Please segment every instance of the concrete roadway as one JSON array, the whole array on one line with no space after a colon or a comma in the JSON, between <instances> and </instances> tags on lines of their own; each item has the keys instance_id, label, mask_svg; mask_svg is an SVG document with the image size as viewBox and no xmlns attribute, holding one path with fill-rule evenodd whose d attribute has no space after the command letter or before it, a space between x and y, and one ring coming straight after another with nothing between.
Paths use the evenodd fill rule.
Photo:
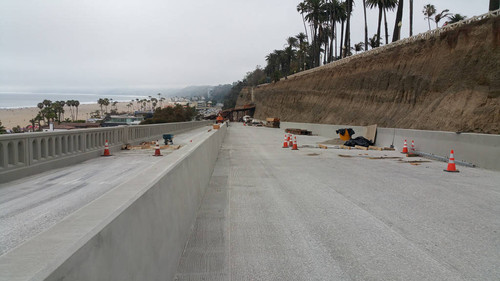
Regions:
<instances>
[{"instance_id":1,"label":"concrete roadway","mask_svg":"<svg viewBox=\"0 0 500 281\"><path fill-rule=\"evenodd\" d=\"M281 148L283 141L283 129L244 127L240 124L231 123L192 233L178 267L177 280L500 280L500 172L458 166L460 173L443 173L446 163L432 161L414 165L394 159L369 159L365 156L402 156L397 152L390 152L305 148L295 151ZM313 144L326 139L313 136L298 136L298 144Z\"/></svg>"},{"instance_id":2,"label":"concrete roadway","mask_svg":"<svg viewBox=\"0 0 500 281\"><path fill-rule=\"evenodd\" d=\"M0 185L0 255L4 254L21 243L54 225L68 215L84 206L157 162L164 157L153 157L154 149L136 150L114 152L112 157L102 157L86 161L80 164L54 170ZM183 147L199 140L203 135L207 134L208 127L203 127L184 133L174 135L174 144ZM166 157L175 150L163 149L162 154Z\"/></svg>"}]
</instances>

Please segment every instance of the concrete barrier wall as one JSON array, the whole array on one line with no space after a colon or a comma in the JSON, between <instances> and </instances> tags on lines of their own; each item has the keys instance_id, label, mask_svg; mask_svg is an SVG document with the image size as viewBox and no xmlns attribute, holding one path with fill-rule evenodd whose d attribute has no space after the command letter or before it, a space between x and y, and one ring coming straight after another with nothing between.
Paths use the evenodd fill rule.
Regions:
<instances>
[{"instance_id":1,"label":"concrete barrier wall","mask_svg":"<svg viewBox=\"0 0 500 281\"><path fill-rule=\"evenodd\" d=\"M210 124L214 121L202 121L198 122L183 122L149 125L127 126L112 127L63 131L0 135L0 183L7 182L22 177L78 163L102 155L104 148L105 140L108 140L110 151L121 149L121 145L129 143L133 144L148 140L161 139L163 133L176 133Z\"/></svg>"},{"instance_id":2,"label":"concrete barrier wall","mask_svg":"<svg viewBox=\"0 0 500 281\"><path fill-rule=\"evenodd\" d=\"M473 164L478 167L493 170L500 170L500 135L496 135L434 131L402 129L388 128L377 128L376 143L377 146L390 146L392 143L396 149L401 151L406 138L411 145L411 140L415 140L416 151L448 159L451 149L454 149L456 161ZM316 124L304 123L281 122L281 128L297 128L310 130L315 134L327 137L337 138L339 136L334 132L340 128L352 128L357 133L352 137L363 136L365 131L364 127L357 126L341 125Z\"/></svg>"},{"instance_id":3,"label":"concrete barrier wall","mask_svg":"<svg viewBox=\"0 0 500 281\"><path fill-rule=\"evenodd\" d=\"M72 214L56 225L0 258L0 280L172 280L184 247L187 241L203 196L210 179L219 150L226 133L226 125L200 140L193 140L192 144L171 154L149 170L140 174L136 178L117 187L78 211Z\"/></svg>"}]
</instances>

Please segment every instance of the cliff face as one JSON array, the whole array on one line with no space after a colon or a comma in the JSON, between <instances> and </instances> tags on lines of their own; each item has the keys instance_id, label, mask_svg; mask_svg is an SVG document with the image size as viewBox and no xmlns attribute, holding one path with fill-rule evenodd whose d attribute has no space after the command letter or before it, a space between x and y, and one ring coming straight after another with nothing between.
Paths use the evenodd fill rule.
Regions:
<instances>
[{"instance_id":1,"label":"cliff face","mask_svg":"<svg viewBox=\"0 0 500 281\"><path fill-rule=\"evenodd\" d=\"M354 125L379 124L377 126L418 129L500 134L500 18L497 17L466 25L444 33L434 38L418 41L395 47L380 53L358 58L352 58L350 62L335 66L326 65L311 72L292 76L285 80L242 91L237 104L241 105L253 101L256 105L255 117L261 119L268 117L279 117L284 121Z\"/></svg>"}]
</instances>

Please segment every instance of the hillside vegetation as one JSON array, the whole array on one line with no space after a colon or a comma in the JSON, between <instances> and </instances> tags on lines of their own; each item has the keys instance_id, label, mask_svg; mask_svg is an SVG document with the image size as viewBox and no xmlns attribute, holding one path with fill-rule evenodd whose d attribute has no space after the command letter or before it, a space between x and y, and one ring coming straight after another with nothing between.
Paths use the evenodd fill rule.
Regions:
<instances>
[{"instance_id":1,"label":"hillside vegetation","mask_svg":"<svg viewBox=\"0 0 500 281\"><path fill-rule=\"evenodd\" d=\"M500 134L500 19L496 17L462 26L427 40L421 40L395 47L383 52L363 57L355 57L348 63L335 66L325 65L314 70L298 74L274 83L243 89L240 93L237 105L256 103L255 117L261 119L268 117L278 117L285 121L354 125L377 124L382 127L388 127Z\"/></svg>"}]
</instances>

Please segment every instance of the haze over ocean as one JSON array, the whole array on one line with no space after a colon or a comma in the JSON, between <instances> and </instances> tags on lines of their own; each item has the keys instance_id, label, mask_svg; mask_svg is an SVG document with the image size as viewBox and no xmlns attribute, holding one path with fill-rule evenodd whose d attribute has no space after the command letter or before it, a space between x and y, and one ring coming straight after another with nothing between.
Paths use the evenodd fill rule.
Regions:
<instances>
[{"instance_id":1,"label":"haze over ocean","mask_svg":"<svg viewBox=\"0 0 500 281\"><path fill-rule=\"evenodd\" d=\"M128 102L137 98L141 99L148 98L148 96L128 94L97 94L75 93L42 93L20 92L0 92L0 108L12 108L35 107L45 99L56 101L78 100L82 104L88 104L97 103L98 98L104 98L113 99L113 101L124 102Z\"/></svg>"}]
</instances>

